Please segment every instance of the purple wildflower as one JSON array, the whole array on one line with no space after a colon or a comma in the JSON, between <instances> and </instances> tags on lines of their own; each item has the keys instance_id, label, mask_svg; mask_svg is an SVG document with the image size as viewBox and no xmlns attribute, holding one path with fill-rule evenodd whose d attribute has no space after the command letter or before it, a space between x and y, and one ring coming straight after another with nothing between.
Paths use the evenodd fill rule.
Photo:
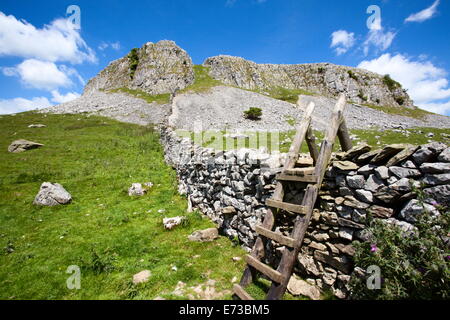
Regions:
<instances>
[{"instance_id":1,"label":"purple wildflower","mask_svg":"<svg viewBox=\"0 0 450 320\"><path fill-rule=\"evenodd\" d=\"M376 244L371 244L371 247L370 252L377 252L378 250L378 246L377 248Z\"/></svg>"},{"instance_id":2,"label":"purple wildflower","mask_svg":"<svg viewBox=\"0 0 450 320\"><path fill-rule=\"evenodd\" d=\"M444 258L447 260L450 260L450 255L448 255Z\"/></svg>"}]
</instances>

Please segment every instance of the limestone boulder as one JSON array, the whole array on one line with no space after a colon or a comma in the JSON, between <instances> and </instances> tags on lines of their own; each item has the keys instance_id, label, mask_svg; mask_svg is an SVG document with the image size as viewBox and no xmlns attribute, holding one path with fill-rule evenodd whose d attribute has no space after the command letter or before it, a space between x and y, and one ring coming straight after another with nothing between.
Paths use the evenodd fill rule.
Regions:
<instances>
[{"instance_id":1,"label":"limestone boulder","mask_svg":"<svg viewBox=\"0 0 450 320\"><path fill-rule=\"evenodd\" d=\"M38 148L44 146L44 145L39 143L22 139L20 139L12 142L8 148L8 151L12 153L20 153L29 150Z\"/></svg>"},{"instance_id":2,"label":"limestone boulder","mask_svg":"<svg viewBox=\"0 0 450 320\"><path fill-rule=\"evenodd\" d=\"M69 204L72 201L72 197L69 192L66 191L63 186L57 183L43 182L41 186L39 191L35 198L34 203L35 205L48 206L53 206Z\"/></svg>"}]
</instances>

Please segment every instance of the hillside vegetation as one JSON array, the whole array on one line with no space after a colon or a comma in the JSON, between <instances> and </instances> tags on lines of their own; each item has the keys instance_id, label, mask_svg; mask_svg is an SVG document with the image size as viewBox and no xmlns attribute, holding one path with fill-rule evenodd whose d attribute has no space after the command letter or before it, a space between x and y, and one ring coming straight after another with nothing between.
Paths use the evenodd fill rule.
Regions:
<instances>
[{"instance_id":1,"label":"hillside vegetation","mask_svg":"<svg viewBox=\"0 0 450 320\"><path fill-rule=\"evenodd\" d=\"M178 299L187 297L171 295L178 282L183 280L187 287L204 283L209 279L217 280L216 291L231 290L233 276L239 278L244 266L244 261L233 262L232 257L244 255L244 251L223 236L211 243L196 243L188 241L187 236L196 230L212 227L212 223L197 213L186 213L186 199L178 195L175 172L165 164L158 134L150 127L127 124L104 118L79 115L49 115L27 113L14 116L1 116L0 121L0 271L0 299L152 299L158 296ZM43 181L59 182L73 195L73 203L57 207L38 207L31 204ZM45 147L17 154L7 153L7 147L12 141L21 138L39 142ZM81 290L67 290L67 269L71 264L81 267ZM132 182L153 182L154 186L146 196L135 198L128 196L127 191ZM188 216L187 224L171 231L163 230L162 219L179 215ZM146 269L153 273L148 283L137 285L132 284L133 275ZM31 123L44 123L46 128L27 128Z\"/></svg>"}]
</instances>

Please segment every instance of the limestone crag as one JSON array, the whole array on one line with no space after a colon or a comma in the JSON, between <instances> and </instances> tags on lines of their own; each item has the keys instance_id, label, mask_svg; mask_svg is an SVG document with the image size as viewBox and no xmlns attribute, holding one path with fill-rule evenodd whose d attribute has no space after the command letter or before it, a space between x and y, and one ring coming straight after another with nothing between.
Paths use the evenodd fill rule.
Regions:
<instances>
[{"instance_id":1,"label":"limestone crag","mask_svg":"<svg viewBox=\"0 0 450 320\"><path fill-rule=\"evenodd\" d=\"M122 88L136 89L141 90L150 94L159 94L172 93L189 85L194 81L194 76L192 60L189 55L172 41L163 40L156 43L149 42L136 51L136 58L133 59L130 54L122 58L112 62L94 78L89 81L84 90L84 94L89 94L101 90L108 90ZM132 70L134 61L137 64L134 73Z\"/></svg>"},{"instance_id":2,"label":"limestone crag","mask_svg":"<svg viewBox=\"0 0 450 320\"><path fill-rule=\"evenodd\" d=\"M341 93L345 93L347 100L362 104L371 104L381 106L413 107L413 102L405 91L395 83L388 87L381 75L366 70L326 63L285 65L269 64L257 64L239 57L221 55L205 59L204 66L210 67L210 75L226 84L252 90L258 89L263 90L279 87L290 89L302 89L329 97L335 98Z\"/></svg>"}]
</instances>

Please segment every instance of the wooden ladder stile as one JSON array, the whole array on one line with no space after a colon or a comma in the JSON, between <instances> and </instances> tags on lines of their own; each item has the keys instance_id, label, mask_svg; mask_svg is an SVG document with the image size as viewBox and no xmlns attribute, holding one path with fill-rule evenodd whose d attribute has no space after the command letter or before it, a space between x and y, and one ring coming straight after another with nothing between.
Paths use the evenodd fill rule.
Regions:
<instances>
[{"instance_id":1,"label":"wooden ladder stile","mask_svg":"<svg viewBox=\"0 0 450 320\"><path fill-rule=\"evenodd\" d=\"M254 281L259 274L263 274L273 281L265 299L272 300L281 299L285 292L298 254L312 216L315 203L327 168L330 161L332 152L336 137L339 138L343 151L348 151L352 146L343 115L346 103L345 95L341 95L338 100L333 111L330 126L319 150L317 149L311 125L312 114L314 110L314 105L312 101L307 107L297 129L296 134L281 172L276 178L277 184L272 198L265 201L268 209L262 224L256 227L258 235L251 253L246 257L247 264L239 285L234 285L234 292L236 296L244 300L254 299L244 290L248 285ZM274 269L262 262L265 257L265 248L264 244L267 238L285 246L278 268ZM294 226L290 235L286 236L272 230L275 224L275 214L279 209L295 214ZM284 202L284 181L292 181L301 183L305 191L301 205ZM299 164L313 164L314 167L304 168L295 168L299 159L299 155L302 143L306 140L312 160L311 162L303 160Z\"/></svg>"}]
</instances>

